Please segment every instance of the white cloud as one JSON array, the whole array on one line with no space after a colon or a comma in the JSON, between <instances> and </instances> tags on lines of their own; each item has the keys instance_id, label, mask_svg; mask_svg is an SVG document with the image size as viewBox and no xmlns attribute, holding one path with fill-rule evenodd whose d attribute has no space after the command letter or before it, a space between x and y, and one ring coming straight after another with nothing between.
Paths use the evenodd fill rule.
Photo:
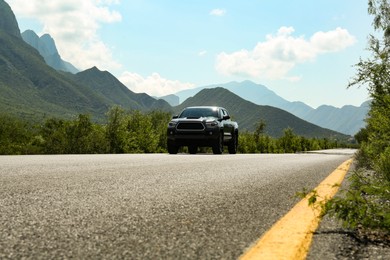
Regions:
<instances>
[{"instance_id":1,"label":"white cloud","mask_svg":"<svg viewBox=\"0 0 390 260\"><path fill-rule=\"evenodd\" d=\"M163 96L177 92L186 89L194 88L194 84L188 83L183 83L179 81L175 80L169 80L161 77L158 73L154 73L146 78L145 78L140 75L136 73L128 72L124 72L118 79L131 90L137 93L146 93L152 96L156 96L158 97Z\"/></svg>"},{"instance_id":2,"label":"white cloud","mask_svg":"<svg viewBox=\"0 0 390 260\"><path fill-rule=\"evenodd\" d=\"M211 10L209 14L213 16L224 16L226 14L226 10L222 9L215 9Z\"/></svg>"},{"instance_id":3,"label":"white cloud","mask_svg":"<svg viewBox=\"0 0 390 260\"><path fill-rule=\"evenodd\" d=\"M201 50L203 51L198 52L198 56L202 57L206 55L207 53L207 51L205 50Z\"/></svg>"},{"instance_id":4,"label":"white cloud","mask_svg":"<svg viewBox=\"0 0 390 260\"><path fill-rule=\"evenodd\" d=\"M293 37L294 27L281 27L278 31L276 35L267 35L265 41L257 43L253 50L241 50L231 53L222 52L217 56L216 65L216 70L222 74L248 76L255 78L278 79L285 79L295 81L299 80L301 76L287 76L288 72L294 68L298 64L313 61L317 56L321 54L340 51L354 44L357 40L347 30L340 28L326 32L317 32L307 41L304 36Z\"/></svg>"},{"instance_id":5,"label":"white cloud","mask_svg":"<svg viewBox=\"0 0 390 260\"><path fill-rule=\"evenodd\" d=\"M106 70L113 70L118 69L122 66L113 59L110 47L101 41L98 34L98 30L102 23L112 23L121 21L122 17L119 13L110 9L111 5L119 4L120 0L85 0L81 1L77 0L31 0L27 1L23 0L8 0L7 2L10 4L17 17L24 17L38 20L43 26L43 31L38 33L49 33L55 40L59 51L62 57L80 69L86 69L95 65Z\"/></svg>"}]
</instances>

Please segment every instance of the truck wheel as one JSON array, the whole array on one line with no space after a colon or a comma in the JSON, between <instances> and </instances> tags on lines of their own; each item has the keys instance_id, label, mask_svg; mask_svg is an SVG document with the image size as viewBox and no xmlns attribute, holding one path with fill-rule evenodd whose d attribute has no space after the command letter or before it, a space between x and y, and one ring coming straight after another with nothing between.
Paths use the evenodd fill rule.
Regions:
<instances>
[{"instance_id":1,"label":"truck wheel","mask_svg":"<svg viewBox=\"0 0 390 260\"><path fill-rule=\"evenodd\" d=\"M179 149L179 147L173 143L169 142L167 144L168 153L171 154L177 154Z\"/></svg>"},{"instance_id":2,"label":"truck wheel","mask_svg":"<svg viewBox=\"0 0 390 260\"><path fill-rule=\"evenodd\" d=\"M213 145L212 148L214 154L222 154L223 152L223 133L220 133L219 137L217 139Z\"/></svg>"},{"instance_id":3,"label":"truck wheel","mask_svg":"<svg viewBox=\"0 0 390 260\"><path fill-rule=\"evenodd\" d=\"M235 154L237 153L238 141L238 134L236 133L234 133L230 142L229 143L228 148L229 154Z\"/></svg>"}]
</instances>

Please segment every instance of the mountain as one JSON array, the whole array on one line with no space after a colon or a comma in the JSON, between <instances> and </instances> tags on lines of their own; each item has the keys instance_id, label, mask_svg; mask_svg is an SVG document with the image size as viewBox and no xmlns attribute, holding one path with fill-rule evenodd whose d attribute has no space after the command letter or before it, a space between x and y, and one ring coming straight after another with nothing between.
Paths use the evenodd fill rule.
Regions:
<instances>
[{"instance_id":1,"label":"mountain","mask_svg":"<svg viewBox=\"0 0 390 260\"><path fill-rule=\"evenodd\" d=\"M144 93L135 93L130 90L123 84L114 76L110 73L106 71L100 71L98 68L94 67L92 68L76 74L74 77L77 83L90 87L93 92L98 93L105 97L111 105L120 105L120 106L144 111L148 110L159 109L166 111L170 111L171 107L166 101L153 98Z\"/></svg>"},{"instance_id":2,"label":"mountain","mask_svg":"<svg viewBox=\"0 0 390 260\"><path fill-rule=\"evenodd\" d=\"M68 72L75 74L80 71L70 63L63 60L59 54L54 40L49 34L45 34L40 37L32 30L27 30L21 34L23 40L36 49L43 57L48 65L57 70Z\"/></svg>"},{"instance_id":3,"label":"mountain","mask_svg":"<svg viewBox=\"0 0 390 260\"><path fill-rule=\"evenodd\" d=\"M307 121L320 126L326 128L349 135L354 135L362 128L365 126L364 120L368 112L369 106L369 102L363 103L360 107L348 106L341 108L337 108L330 106L322 106L316 109L309 106L302 102L291 102L284 99L264 86L250 81L245 81L241 82L232 82L224 84L212 85L186 90L174 94L179 97L181 102L197 93L203 89L211 88L222 87L234 93L242 98L259 105L267 105L279 108Z\"/></svg>"},{"instance_id":4,"label":"mountain","mask_svg":"<svg viewBox=\"0 0 390 260\"><path fill-rule=\"evenodd\" d=\"M322 128L318 126L303 120L281 109L269 106L257 105L242 98L226 89L220 87L209 89L203 89L193 97L189 98L180 105L174 108L175 112L178 113L184 108L188 106L197 106L202 105L217 106L221 106L226 108L232 116L233 120L237 121L242 132L245 130L251 131L255 130L255 124L263 120L266 125L265 132L271 136L275 137L279 137L283 135L283 130L287 128L292 128L295 134L310 138L336 138L340 140L345 140L349 138L349 136L327 129Z\"/></svg>"},{"instance_id":5,"label":"mountain","mask_svg":"<svg viewBox=\"0 0 390 260\"><path fill-rule=\"evenodd\" d=\"M284 106L289 102L276 94L263 85L257 84L251 81L245 81L241 82L231 82L224 84L217 84L200 87L192 89L184 90L174 94L179 97L181 102L194 95L203 89L207 88L211 88L222 87L238 95L242 98L257 104L274 106L277 107Z\"/></svg>"},{"instance_id":6,"label":"mountain","mask_svg":"<svg viewBox=\"0 0 390 260\"><path fill-rule=\"evenodd\" d=\"M15 30L18 30L17 23L11 9L4 1L0 0L1 19L0 38L0 111L30 120L39 121L48 117L71 118L79 114L90 114L95 121L103 121L106 113L110 107L119 104L126 109L139 109L144 111L152 109L160 109L171 111L169 104L162 100L157 100L145 94L134 94L109 73L100 71L96 68L75 75L58 71L47 65L44 59L37 50L25 42L20 35L15 35ZM121 103L116 98L121 98Z\"/></svg>"},{"instance_id":7,"label":"mountain","mask_svg":"<svg viewBox=\"0 0 390 260\"><path fill-rule=\"evenodd\" d=\"M107 108L106 104L99 97L84 86L77 84L65 75L59 73L47 65L42 57L37 51L22 40L1 30L0 31L0 71L3 71L0 75L0 109L9 113L32 119L42 118L48 115L66 117L70 117L76 113L88 113L95 114L103 113Z\"/></svg>"},{"instance_id":8,"label":"mountain","mask_svg":"<svg viewBox=\"0 0 390 260\"><path fill-rule=\"evenodd\" d=\"M2 30L8 34L17 37L17 38L21 38L19 27L15 16L10 7L4 0L0 0L0 18L1 16L0 23L0 30Z\"/></svg>"},{"instance_id":9,"label":"mountain","mask_svg":"<svg viewBox=\"0 0 390 260\"><path fill-rule=\"evenodd\" d=\"M160 97L157 98L160 99L167 101L171 106L178 106L180 103L180 98L177 96L173 94L169 95Z\"/></svg>"},{"instance_id":10,"label":"mountain","mask_svg":"<svg viewBox=\"0 0 390 260\"><path fill-rule=\"evenodd\" d=\"M306 120L322 127L329 128L332 126L332 129L335 129L340 132L345 133L352 135L356 134L360 129L365 127L365 120L370 107L370 101L365 101L362 105L358 107L350 105L343 106L342 108L336 108L332 106L328 106L324 105L319 107L316 109L311 111L303 117Z\"/></svg>"}]
</instances>

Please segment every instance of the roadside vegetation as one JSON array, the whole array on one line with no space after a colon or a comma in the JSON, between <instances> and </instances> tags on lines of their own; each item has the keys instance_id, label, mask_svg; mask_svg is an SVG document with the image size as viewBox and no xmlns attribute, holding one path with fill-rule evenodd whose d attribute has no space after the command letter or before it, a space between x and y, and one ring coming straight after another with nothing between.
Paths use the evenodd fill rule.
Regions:
<instances>
[{"instance_id":1,"label":"roadside vegetation","mask_svg":"<svg viewBox=\"0 0 390 260\"><path fill-rule=\"evenodd\" d=\"M288 128L283 131L283 135L279 138L275 138L271 137L265 133L266 123L261 120L256 126L255 131L252 133L248 132L240 133L238 151L240 153L294 153L336 148L357 148L356 144L343 142L333 139L333 140L325 138L320 139L316 138L307 138L294 134L293 129Z\"/></svg>"},{"instance_id":2,"label":"roadside vegetation","mask_svg":"<svg viewBox=\"0 0 390 260\"><path fill-rule=\"evenodd\" d=\"M170 118L170 114L156 111L147 113L142 113L139 111L133 111L125 112L121 107L113 107L107 114L107 123L103 124L93 123L89 115L81 114L76 118L72 120L53 118L48 119L42 124L34 124L19 120L7 115L0 115L0 154L4 155L35 154L93 154L116 153L153 153L166 151L166 125Z\"/></svg>"},{"instance_id":3,"label":"roadside vegetation","mask_svg":"<svg viewBox=\"0 0 390 260\"><path fill-rule=\"evenodd\" d=\"M356 75L348 86L362 86L367 88L372 99L371 107L366 121L368 125L355 136L361 147L356 155L356 170L352 172L349 178L349 187L343 190L340 195L322 205L324 214L334 216L341 220L346 227L356 231L357 236L361 239L377 240L390 243L390 4L388 0L368 0L368 13L374 16L373 25L379 37L371 35L368 40L371 57L356 64L357 71ZM316 192L310 191L312 205L316 200Z\"/></svg>"},{"instance_id":4,"label":"roadside vegetation","mask_svg":"<svg viewBox=\"0 0 390 260\"><path fill-rule=\"evenodd\" d=\"M0 154L5 155L38 154L93 154L116 153L162 153L167 152L166 141L167 124L170 120L171 114L166 112L156 111L144 113L136 110L126 111L119 107L112 107L106 115L106 124L94 123L89 115L81 114L76 118L70 120L54 118L50 118L41 124L35 124L7 115L0 115ZM259 122L255 132L240 132L238 153L292 153L341 147L350 147L352 144L343 144L335 140L307 138L296 135L291 128L285 129L282 137L274 138L264 133L266 126L264 122ZM207 148L202 151L207 152Z\"/></svg>"}]
</instances>

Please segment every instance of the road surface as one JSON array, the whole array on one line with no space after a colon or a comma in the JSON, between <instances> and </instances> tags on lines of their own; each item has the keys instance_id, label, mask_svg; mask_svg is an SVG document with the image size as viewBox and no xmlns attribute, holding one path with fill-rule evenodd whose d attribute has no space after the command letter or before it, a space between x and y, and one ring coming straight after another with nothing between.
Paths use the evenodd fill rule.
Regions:
<instances>
[{"instance_id":1,"label":"road surface","mask_svg":"<svg viewBox=\"0 0 390 260\"><path fill-rule=\"evenodd\" d=\"M165 154L133 155L90 155L6 156L0 157L0 258L55 259L61 258L104 259L236 259L300 200L294 195L304 188L311 189L315 187L340 164L351 157L353 152L347 151L310 154L298 154L200 155L169 155Z\"/></svg>"}]
</instances>

